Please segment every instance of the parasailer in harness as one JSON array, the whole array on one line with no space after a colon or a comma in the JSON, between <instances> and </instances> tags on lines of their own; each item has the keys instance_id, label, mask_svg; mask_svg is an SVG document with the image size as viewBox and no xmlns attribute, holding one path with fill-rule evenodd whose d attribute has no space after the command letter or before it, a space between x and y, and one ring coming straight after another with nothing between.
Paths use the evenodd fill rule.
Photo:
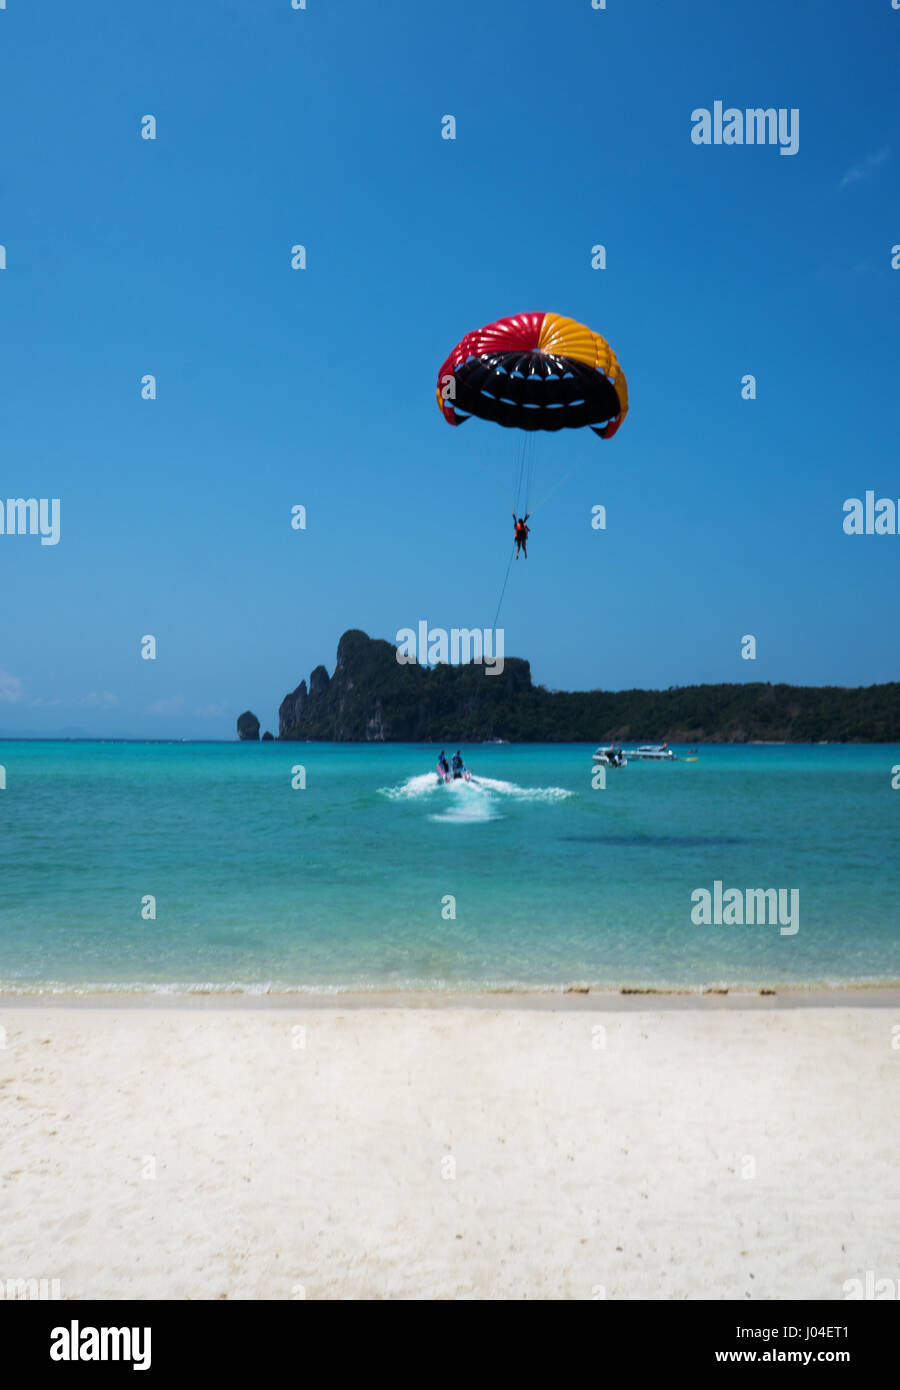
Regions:
<instances>
[{"instance_id":1,"label":"parasailer in harness","mask_svg":"<svg viewBox=\"0 0 900 1390\"><path fill-rule=\"evenodd\" d=\"M445 422L456 428L473 418L524 432L518 482L514 492L514 554L527 556L531 468L529 443L540 431L553 434L561 430L587 429L606 441L614 437L628 414L628 391L624 373L608 341L585 324L559 314L535 311L503 318L468 333L456 344L437 373L436 402ZM512 562L511 551L494 619L497 626ZM557 479L548 497L569 474ZM545 505L546 497L536 500L536 508ZM519 506L526 508L524 516L517 515Z\"/></svg>"},{"instance_id":2,"label":"parasailer in harness","mask_svg":"<svg viewBox=\"0 0 900 1390\"><path fill-rule=\"evenodd\" d=\"M529 518L530 513L528 513L522 518L516 518L515 513L513 511L514 529L514 536L516 548L516 559L518 559L520 549L527 560L527 540L530 533L530 529L526 524Z\"/></svg>"}]
</instances>

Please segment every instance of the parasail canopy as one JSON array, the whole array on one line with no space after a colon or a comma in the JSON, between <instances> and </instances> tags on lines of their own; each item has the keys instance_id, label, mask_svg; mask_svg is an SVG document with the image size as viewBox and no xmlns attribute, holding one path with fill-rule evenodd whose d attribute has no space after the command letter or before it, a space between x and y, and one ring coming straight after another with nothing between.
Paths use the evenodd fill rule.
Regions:
<instances>
[{"instance_id":1,"label":"parasail canopy","mask_svg":"<svg viewBox=\"0 0 900 1390\"><path fill-rule=\"evenodd\" d=\"M466 335L454 348L439 371L437 386L437 402L445 419L455 427L473 415L512 428L553 431L565 428L591 427L601 438L611 438L622 424L628 409L627 382L615 355L605 339L579 322L556 314L536 312L504 318Z\"/></svg>"}]
</instances>

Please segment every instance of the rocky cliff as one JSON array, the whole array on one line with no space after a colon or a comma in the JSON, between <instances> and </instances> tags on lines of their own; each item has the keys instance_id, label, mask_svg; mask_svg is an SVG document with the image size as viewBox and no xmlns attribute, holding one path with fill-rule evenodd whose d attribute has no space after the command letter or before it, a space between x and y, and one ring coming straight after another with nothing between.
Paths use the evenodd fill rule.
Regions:
<instances>
[{"instance_id":1,"label":"rocky cliff","mask_svg":"<svg viewBox=\"0 0 900 1390\"><path fill-rule=\"evenodd\" d=\"M340 639L333 676L320 665L283 700L279 710L279 738L289 740L474 742L496 738L512 741L567 742L602 742L614 740L687 742L808 741L900 742L900 683L850 689L835 687L801 687L755 683L675 687L665 691L553 692L533 685L528 661L506 657L502 673L489 675L482 665L439 665L432 668L398 664L394 645L351 629Z\"/></svg>"},{"instance_id":2,"label":"rocky cliff","mask_svg":"<svg viewBox=\"0 0 900 1390\"><path fill-rule=\"evenodd\" d=\"M349 630L340 639L334 673L330 678L322 665L311 673L308 690L305 680L284 699L279 710L279 737L283 739L324 739L358 741L427 741L444 737L474 739L506 736L494 732L496 721L504 722L504 712L520 694L532 689L528 662L507 658L502 673L487 677L483 666L439 666L399 665L395 646L383 640L371 639L359 630Z\"/></svg>"}]
</instances>

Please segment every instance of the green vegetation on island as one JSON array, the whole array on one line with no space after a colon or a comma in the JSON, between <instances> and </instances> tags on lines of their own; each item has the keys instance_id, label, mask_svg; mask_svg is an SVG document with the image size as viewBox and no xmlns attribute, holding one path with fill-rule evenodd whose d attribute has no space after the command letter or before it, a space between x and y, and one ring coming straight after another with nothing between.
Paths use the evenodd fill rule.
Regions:
<instances>
[{"instance_id":1,"label":"green vegetation on island","mask_svg":"<svg viewBox=\"0 0 900 1390\"><path fill-rule=\"evenodd\" d=\"M352 629L341 637L333 676L320 666L283 700L278 714L280 740L474 742L497 739L519 742L603 742L622 740L682 742L900 742L900 682L855 688L795 686L754 682L674 687L664 690L556 692L532 684L529 662L519 658L505 658L502 671L489 674L482 664L425 666L399 663L395 646ZM255 722L257 738L259 724L249 711L241 717L245 730Z\"/></svg>"}]
</instances>

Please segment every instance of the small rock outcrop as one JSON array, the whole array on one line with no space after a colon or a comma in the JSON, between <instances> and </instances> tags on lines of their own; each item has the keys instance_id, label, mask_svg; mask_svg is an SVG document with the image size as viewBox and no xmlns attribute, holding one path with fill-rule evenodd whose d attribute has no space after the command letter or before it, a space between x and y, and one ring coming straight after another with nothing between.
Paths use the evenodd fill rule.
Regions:
<instances>
[{"instance_id":1,"label":"small rock outcrop","mask_svg":"<svg viewBox=\"0 0 900 1390\"><path fill-rule=\"evenodd\" d=\"M261 741L275 741L273 736L271 732L267 730L267 731L263 733Z\"/></svg>"},{"instance_id":2,"label":"small rock outcrop","mask_svg":"<svg viewBox=\"0 0 900 1390\"><path fill-rule=\"evenodd\" d=\"M259 741L260 722L254 714L248 710L241 714L237 720L237 733L239 741Z\"/></svg>"}]
</instances>

